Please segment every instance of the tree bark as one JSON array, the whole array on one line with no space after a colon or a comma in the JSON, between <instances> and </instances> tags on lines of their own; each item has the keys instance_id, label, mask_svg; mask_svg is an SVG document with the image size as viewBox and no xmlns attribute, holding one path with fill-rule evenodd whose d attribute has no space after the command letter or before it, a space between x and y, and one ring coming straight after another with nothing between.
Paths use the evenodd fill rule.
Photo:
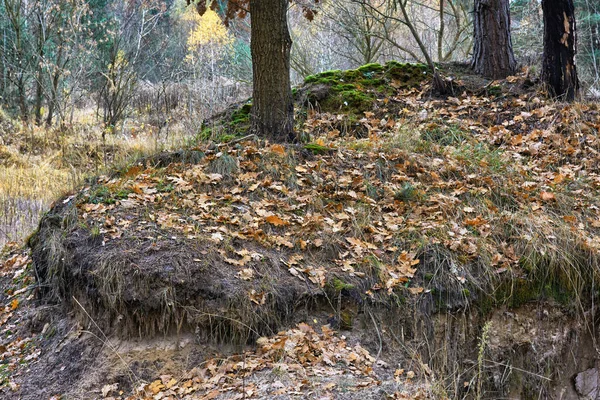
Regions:
<instances>
[{"instance_id":1,"label":"tree bark","mask_svg":"<svg viewBox=\"0 0 600 400\"><path fill-rule=\"evenodd\" d=\"M513 51L510 30L510 23L509 0L475 0L474 9L474 38L473 57L471 67L477 73L489 78L496 79L503 78L512 74L516 71L516 62Z\"/></svg>"},{"instance_id":2,"label":"tree bark","mask_svg":"<svg viewBox=\"0 0 600 400\"><path fill-rule=\"evenodd\" d=\"M37 46L38 44L37 53L36 66L37 74L36 83L34 112L35 116L35 122L38 127L41 123L42 117L42 103L44 94L43 85L43 65L45 53L44 48L46 40L45 36L44 15L43 17L44 10L41 10L38 19Z\"/></svg>"},{"instance_id":3,"label":"tree bark","mask_svg":"<svg viewBox=\"0 0 600 400\"><path fill-rule=\"evenodd\" d=\"M251 50L253 69L253 105L251 115L252 130L258 135L269 138L275 141L292 141L296 139L293 128L294 119L293 110L293 102L290 79L290 53L292 42L289 32L287 20L288 0L250 0L251 28Z\"/></svg>"},{"instance_id":4,"label":"tree bark","mask_svg":"<svg viewBox=\"0 0 600 400\"><path fill-rule=\"evenodd\" d=\"M546 85L551 95L563 98L568 101L575 100L579 87L579 83L574 59L576 52L576 26L573 0L543 0L542 5L544 24L544 46L541 78Z\"/></svg>"}]
</instances>

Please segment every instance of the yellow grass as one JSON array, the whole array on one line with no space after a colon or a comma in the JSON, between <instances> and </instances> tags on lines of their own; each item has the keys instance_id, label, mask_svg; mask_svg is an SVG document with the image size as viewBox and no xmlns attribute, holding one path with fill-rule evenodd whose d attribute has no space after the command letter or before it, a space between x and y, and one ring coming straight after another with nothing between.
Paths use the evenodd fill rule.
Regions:
<instances>
[{"instance_id":1,"label":"yellow grass","mask_svg":"<svg viewBox=\"0 0 600 400\"><path fill-rule=\"evenodd\" d=\"M89 123L81 123L68 131L49 130L37 127L27 127L15 122L15 132L12 132L9 144L0 146L0 247L9 242L20 242L35 230L41 216L53 202L74 189L86 178L103 172L116 166L122 166L138 157L159 151L178 148L185 142L186 136L182 131L171 132L168 138L157 136L154 130L143 127L126 127L121 134L109 135L102 141L100 128Z\"/></svg>"}]
</instances>

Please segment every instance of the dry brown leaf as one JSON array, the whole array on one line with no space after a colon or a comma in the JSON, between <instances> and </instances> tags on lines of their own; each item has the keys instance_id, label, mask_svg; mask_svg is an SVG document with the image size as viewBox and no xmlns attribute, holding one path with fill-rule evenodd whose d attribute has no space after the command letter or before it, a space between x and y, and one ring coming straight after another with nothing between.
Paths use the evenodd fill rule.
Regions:
<instances>
[{"instance_id":1,"label":"dry brown leaf","mask_svg":"<svg viewBox=\"0 0 600 400\"><path fill-rule=\"evenodd\" d=\"M246 268L242 270L237 274L240 279L248 281L252 280L254 276L254 270L251 268Z\"/></svg>"},{"instance_id":2,"label":"dry brown leaf","mask_svg":"<svg viewBox=\"0 0 600 400\"><path fill-rule=\"evenodd\" d=\"M281 155L285 155L285 147L279 144L275 144L271 146L271 151L274 153Z\"/></svg>"},{"instance_id":3,"label":"dry brown leaf","mask_svg":"<svg viewBox=\"0 0 600 400\"><path fill-rule=\"evenodd\" d=\"M465 222L465 225L473 227L481 226L487 224L488 221L481 217L482 216L477 216L476 218L470 219L465 219L464 224Z\"/></svg>"},{"instance_id":4,"label":"dry brown leaf","mask_svg":"<svg viewBox=\"0 0 600 400\"><path fill-rule=\"evenodd\" d=\"M542 192L541 191L540 198L544 201L555 201L556 199L554 193L550 192L544 192L546 191Z\"/></svg>"},{"instance_id":5,"label":"dry brown leaf","mask_svg":"<svg viewBox=\"0 0 600 400\"><path fill-rule=\"evenodd\" d=\"M414 295L422 293L424 290L424 288L422 287L412 287L408 288L409 292Z\"/></svg>"}]
</instances>

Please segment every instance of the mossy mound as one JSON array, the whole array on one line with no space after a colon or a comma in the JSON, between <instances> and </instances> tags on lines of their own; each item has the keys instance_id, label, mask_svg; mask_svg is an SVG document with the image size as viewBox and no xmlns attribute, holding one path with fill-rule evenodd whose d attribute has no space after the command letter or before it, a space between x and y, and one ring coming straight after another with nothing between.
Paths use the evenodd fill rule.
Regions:
<instances>
[{"instance_id":1,"label":"mossy mound","mask_svg":"<svg viewBox=\"0 0 600 400\"><path fill-rule=\"evenodd\" d=\"M253 103L249 100L244 102L234 104L230 106L224 111L215 115L204 122L200 131L194 141L198 142L210 140L220 143L225 143L245 135L250 131L251 122L250 117Z\"/></svg>"},{"instance_id":2,"label":"mossy mound","mask_svg":"<svg viewBox=\"0 0 600 400\"><path fill-rule=\"evenodd\" d=\"M419 86L430 78L429 69L425 64L415 63L402 63L394 61L390 61L384 64L371 63L352 70L335 70L327 71L306 77L302 86L292 90L297 113L296 118L299 122L304 118L307 108L316 106L320 111L327 112L348 114L346 121L359 130L360 126L355 122L364 116L364 111L372 111L377 101L393 95L399 91ZM200 131L194 141L196 143L209 140L219 143L225 143L244 136L250 132L251 123L250 118L252 107L251 99L232 105L222 112L217 114L205 121Z\"/></svg>"},{"instance_id":3,"label":"mossy mound","mask_svg":"<svg viewBox=\"0 0 600 400\"><path fill-rule=\"evenodd\" d=\"M305 78L307 102L318 105L323 112L343 112L351 114L360 114L371 109L378 98L391 95L398 90L419 86L425 80L429 79L428 67L423 64L402 63L391 61L383 65L375 63L364 65L354 70L332 70L309 76Z\"/></svg>"}]
</instances>

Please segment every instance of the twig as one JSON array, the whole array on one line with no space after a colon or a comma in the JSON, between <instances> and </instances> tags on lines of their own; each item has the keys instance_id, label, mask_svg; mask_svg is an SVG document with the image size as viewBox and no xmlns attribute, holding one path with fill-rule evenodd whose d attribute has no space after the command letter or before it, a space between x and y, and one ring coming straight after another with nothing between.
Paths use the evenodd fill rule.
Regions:
<instances>
[{"instance_id":1,"label":"twig","mask_svg":"<svg viewBox=\"0 0 600 400\"><path fill-rule=\"evenodd\" d=\"M256 139L258 139L259 138L255 135L257 134L250 134L243 137L224 143L218 144L217 146L218 148L231 145L236 144L243 141L247 140L253 137Z\"/></svg>"},{"instance_id":2,"label":"twig","mask_svg":"<svg viewBox=\"0 0 600 400\"><path fill-rule=\"evenodd\" d=\"M374 364L376 364L379 359L380 356L382 351L382 338L380 332L378 328L375 320L370 310L368 312L371 319L373 323L376 330L379 341L379 346L378 351Z\"/></svg>"},{"instance_id":3,"label":"twig","mask_svg":"<svg viewBox=\"0 0 600 400\"><path fill-rule=\"evenodd\" d=\"M552 381L552 379L533 372L522 369L503 363L487 359L484 359L484 361L492 363L501 366L507 367L515 370L521 372L543 379L547 381Z\"/></svg>"}]
</instances>

